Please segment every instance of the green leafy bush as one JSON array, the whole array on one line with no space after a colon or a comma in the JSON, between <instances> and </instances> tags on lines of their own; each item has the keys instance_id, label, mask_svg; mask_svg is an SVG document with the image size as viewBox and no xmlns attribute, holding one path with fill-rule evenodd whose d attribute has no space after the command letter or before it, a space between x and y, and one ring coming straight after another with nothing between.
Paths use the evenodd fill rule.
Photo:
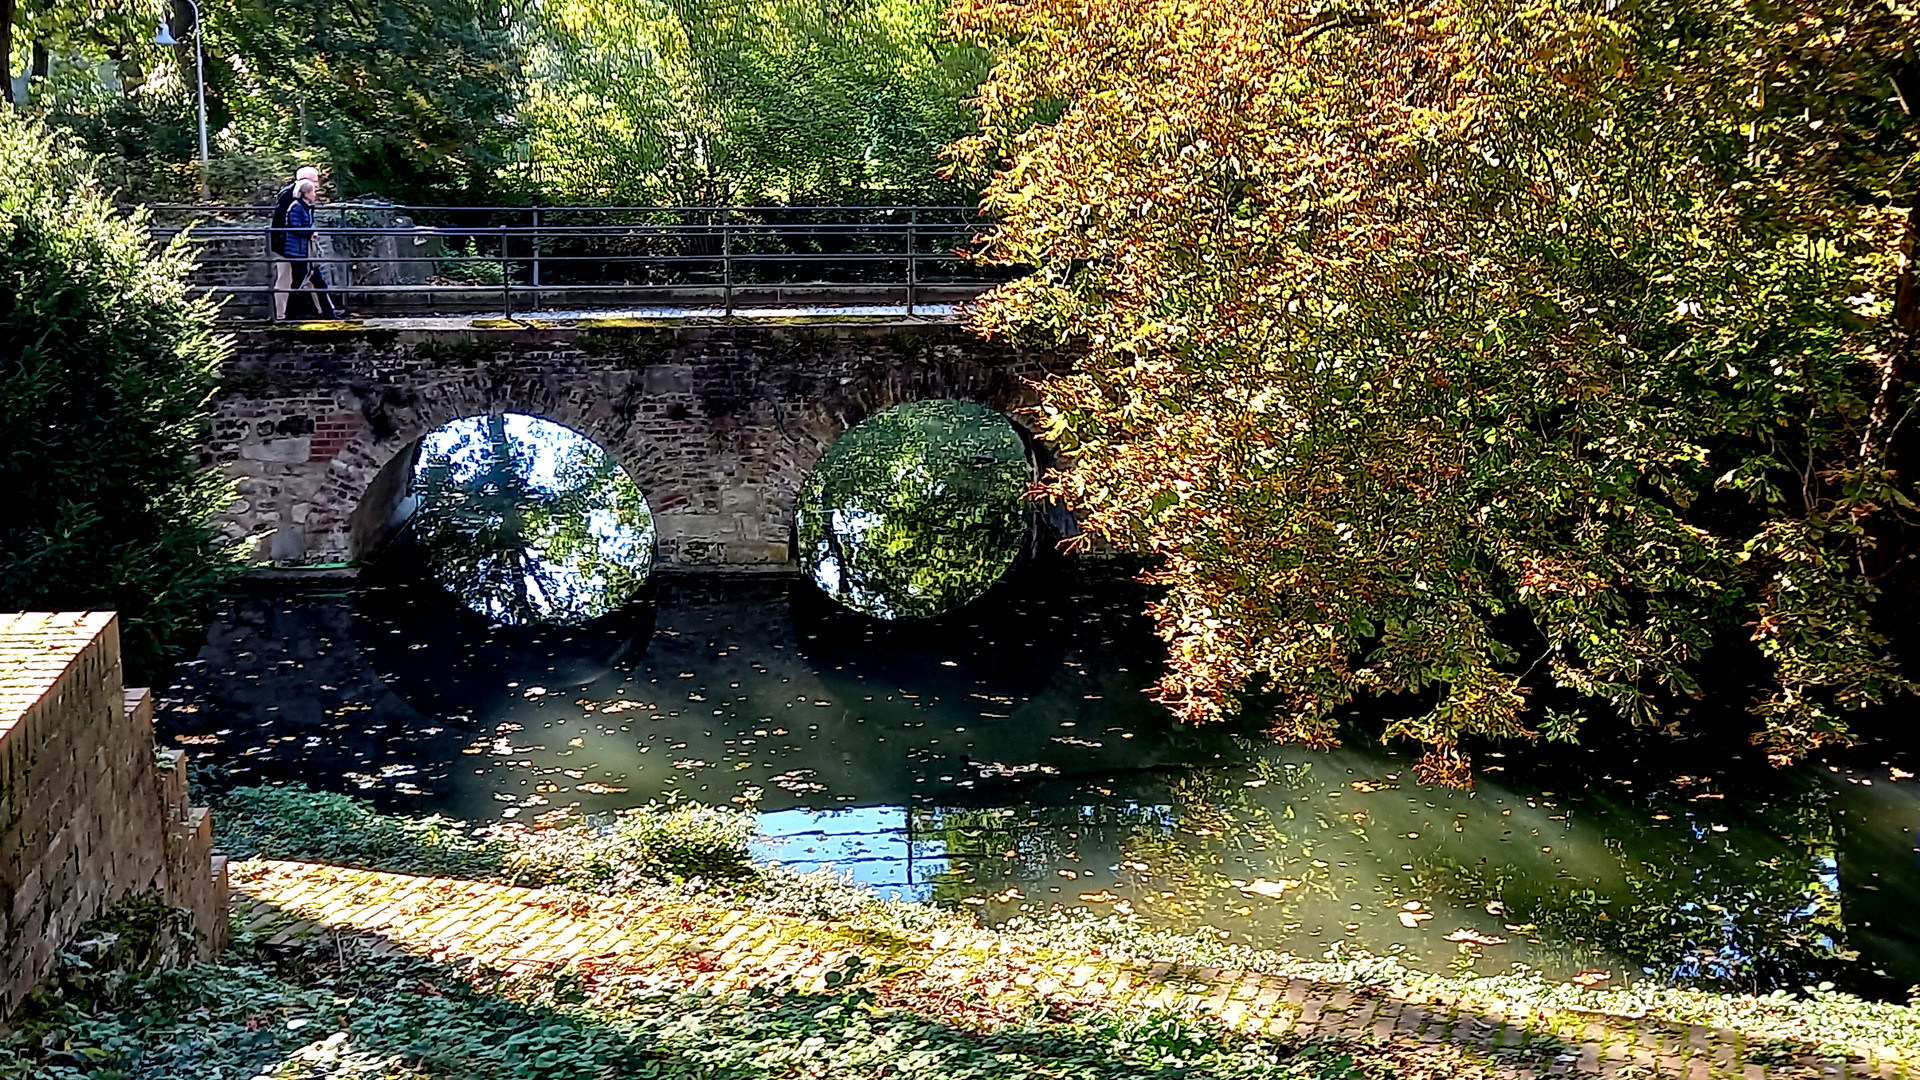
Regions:
<instances>
[{"instance_id":1,"label":"green leafy bush","mask_svg":"<svg viewBox=\"0 0 1920 1080\"><path fill-rule=\"evenodd\" d=\"M379 813L365 800L293 786L239 788L222 798L216 816L222 849L233 856L314 861L394 872L450 876L497 876L503 873L509 851L507 843L469 836L459 822L438 816L414 819Z\"/></svg>"},{"instance_id":2,"label":"green leafy bush","mask_svg":"<svg viewBox=\"0 0 1920 1080\"><path fill-rule=\"evenodd\" d=\"M618 895L648 881L741 878L753 873L747 846L756 824L751 813L689 804L633 808L615 815L610 821L506 833L510 826L493 826L491 835L511 835L514 852L511 863L519 874L587 891Z\"/></svg>"},{"instance_id":3,"label":"green leafy bush","mask_svg":"<svg viewBox=\"0 0 1920 1080\"><path fill-rule=\"evenodd\" d=\"M442 817L409 818L380 813L367 801L344 795L289 786L236 788L221 799L215 816L222 848L233 856L314 861L392 872L502 880L520 884L560 886L615 896L663 880L740 878L753 872L746 845L755 824L751 813L688 804L638 807L608 817L541 828L502 824L467 831L461 822Z\"/></svg>"},{"instance_id":4,"label":"green leafy bush","mask_svg":"<svg viewBox=\"0 0 1920 1080\"><path fill-rule=\"evenodd\" d=\"M233 564L210 519L231 497L229 485L199 461L215 373L227 347L214 333L212 306L188 296L183 283L190 264L183 245L150 251L143 215L121 216L93 178L93 162L68 137L0 113L0 433L0 504L0 609L118 609L129 681L151 681L178 647L199 635L205 605Z\"/></svg>"}]
</instances>

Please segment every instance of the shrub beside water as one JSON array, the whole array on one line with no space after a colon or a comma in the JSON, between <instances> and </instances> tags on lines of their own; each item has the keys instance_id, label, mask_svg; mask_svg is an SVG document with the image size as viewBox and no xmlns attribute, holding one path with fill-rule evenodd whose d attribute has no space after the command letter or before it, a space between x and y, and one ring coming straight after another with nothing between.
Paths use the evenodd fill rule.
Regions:
<instances>
[{"instance_id":1,"label":"shrub beside water","mask_svg":"<svg viewBox=\"0 0 1920 1080\"><path fill-rule=\"evenodd\" d=\"M213 307L189 296L185 283L191 260L184 242L152 251L144 212L122 215L93 175L94 161L66 137L0 109L0 434L0 493L0 610L117 610L130 686L163 677L170 659L204 634L205 608L233 567L231 545L210 522L233 499L232 484L200 462L215 374L230 345L215 333Z\"/></svg>"},{"instance_id":2,"label":"shrub beside water","mask_svg":"<svg viewBox=\"0 0 1920 1080\"><path fill-rule=\"evenodd\" d=\"M753 873L747 845L755 824L751 812L687 804L651 805L546 827L500 824L471 829L463 823L443 816L411 818L381 813L364 799L297 786L236 788L220 800L215 818L221 847L232 856L321 862L390 872L498 880L521 885L556 886L613 895L663 881L738 879Z\"/></svg>"}]
</instances>

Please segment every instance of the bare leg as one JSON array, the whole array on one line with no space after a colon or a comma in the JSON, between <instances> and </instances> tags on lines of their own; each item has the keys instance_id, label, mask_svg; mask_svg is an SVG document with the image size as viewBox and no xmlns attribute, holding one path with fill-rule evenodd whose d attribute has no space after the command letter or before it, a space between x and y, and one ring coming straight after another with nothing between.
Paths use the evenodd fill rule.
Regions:
<instances>
[{"instance_id":1,"label":"bare leg","mask_svg":"<svg viewBox=\"0 0 1920 1080\"><path fill-rule=\"evenodd\" d=\"M275 256L272 261L273 281L273 309L275 322L285 320L289 292L294 286L294 262L283 257Z\"/></svg>"}]
</instances>

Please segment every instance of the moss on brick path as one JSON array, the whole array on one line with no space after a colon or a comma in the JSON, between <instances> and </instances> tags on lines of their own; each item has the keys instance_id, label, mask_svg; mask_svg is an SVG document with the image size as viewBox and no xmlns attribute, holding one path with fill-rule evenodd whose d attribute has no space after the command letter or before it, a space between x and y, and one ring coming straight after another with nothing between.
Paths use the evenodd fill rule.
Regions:
<instances>
[{"instance_id":1,"label":"moss on brick path","mask_svg":"<svg viewBox=\"0 0 1920 1080\"><path fill-rule=\"evenodd\" d=\"M624 899L262 859L232 864L235 926L270 944L341 931L374 936L383 948L447 961L466 960L511 975L565 970L589 984L605 981L722 993L780 984L815 993L851 975L884 1001L992 1020L1021 1015L1038 1001L1060 1010L1172 1009L1210 1012L1229 1025L1265 1033L1412 1039L1524 1051L1505 1071L1516 1077L1555 1075L1655 1078L1920 1077L1920 1062L1895 1060L1863 1046L1854 1060L1751 1062L1747 1037L1739 1031L1655 1023L1594 1014L1514 1008L1438 994L1413 997L1298 979L1161 963L1148 966L1015 944L985 931L943 930L921 938L847 924L803 920L692 902Z\"/></svg>"}]
</instances>

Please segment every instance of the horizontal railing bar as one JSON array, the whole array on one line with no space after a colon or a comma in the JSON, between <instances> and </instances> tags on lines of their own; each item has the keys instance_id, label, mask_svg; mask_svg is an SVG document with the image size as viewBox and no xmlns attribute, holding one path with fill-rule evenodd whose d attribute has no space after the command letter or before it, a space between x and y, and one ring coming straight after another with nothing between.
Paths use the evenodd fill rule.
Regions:
<instances>
[{"instance_id":1,"label":"horizontal railing bar","mask_svg":"<svg viewBox=\"0 0 1920 1080\"><path fill-rule=\"evenodd\" d=\"M725 225L516 225L318 225L308 227L336 233L389 234L400 236L416 233L467 233L476 236L533 236L537 234L579 234L583 236L630 233L686 234L690 236L709 236L714 233L761 234L910 233L924 229L944 229L961 232L974 226L960 221L930 221L890 223L820 223L805 221L791 225L767 225L763 223L729 223ZM259 233L276 230L270 225L150 225L149 230L184 234L190 229L201 236L225 233Z\"/></svg>"},{"instance_id":2,"label":"horizontal railing bar","mask_svg":"<svg viewBox=\"0 0 1920 1080\"><path fill-rule=\"evenodd\" d=\"M794 206L763 205L716 207L711 206L583 205L499 205L453 206L426 204L331 202L315 207L317 211L369 210L386 211L422 210L461 213L505 212L620 213L779 213L856 212L882 214L905 212L945 212L980 215L977 209L955 204L864 206L850 205ZM148 204L121 204L123 210L143 208L152 211L207 213L230 212L271 212L276 204Z\"/></svg>"},{"instance_id":3,"label":"horizontal railing bar","mask_svg":"<svg viewBox=\"0 0 1920 1080\"><path fill-rule=\"evenodd\" d=\"M729 255L569 255L541 254L539 262L618 263L667 263L736 261L745 262L886 262L925 261L970 262L962 255L926 253L862 253L837 254L736 253ZM453 264L530 264L535 260L530 254L505 256L471 255L373 257L338 256L310 259L306 261L383 265L431 262ZM257 264L268 261L257 255L209 256L201 265Z\"/></svg>"},{"instance_id":4,"label":"horizontal railing bar","mask_svg":"<svg viewBox=\"0 0 1920 1080\"><path fill-rule=\"evenodd\" d=\"M905 282L812 282L733 283L732 290L737 293L758 290L854 290L899 292L908 289L947 289L990 288L990 282L920 282L911 286ZM624 284L594 285L536 285L517 283L510 286L512 293L519 294L616 292L684 290L718 291L724 287L716 283L697 283L636 285ZM509 290L509 286L464 283L440 285L433 284L332 287L328 291L345 295L364 295L474 292L496 297ZM274 291L272 285L189 285L191 291L237 295L269 294Z\"/></svg>"}]
</instances>

